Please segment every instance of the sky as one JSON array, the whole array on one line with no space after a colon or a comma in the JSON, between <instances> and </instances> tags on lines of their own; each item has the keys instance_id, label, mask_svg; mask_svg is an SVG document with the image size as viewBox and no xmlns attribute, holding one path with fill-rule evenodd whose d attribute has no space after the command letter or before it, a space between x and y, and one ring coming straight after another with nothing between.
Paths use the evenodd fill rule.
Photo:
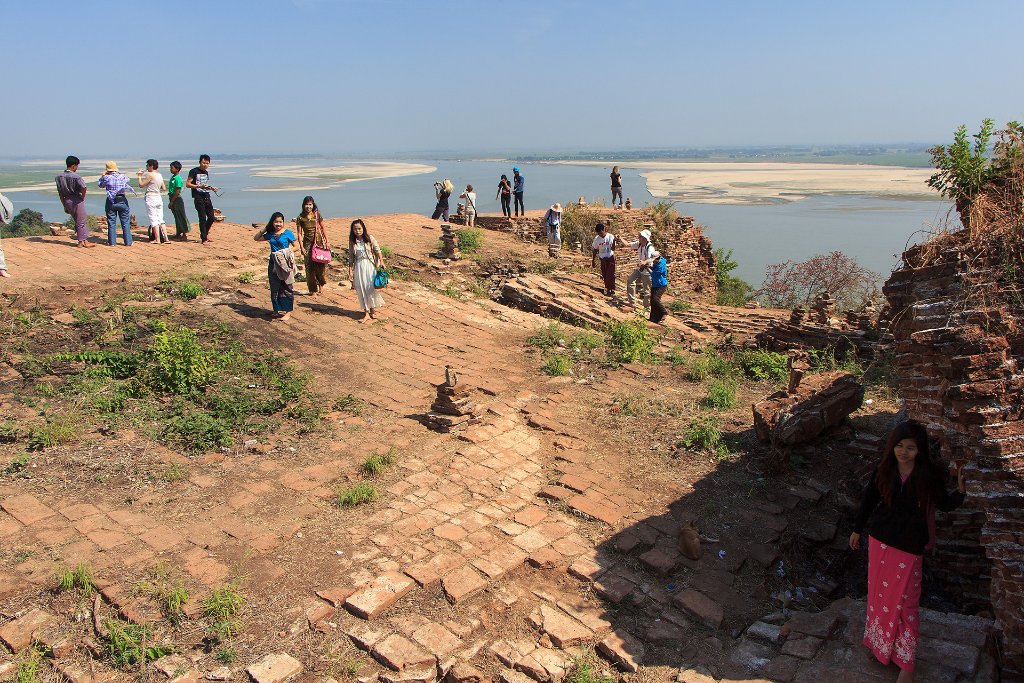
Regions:
<instances>
[{"instance_id":1,"label":"sky","mask_svg":"<svg viewBox=\"0 0 1024 683\"><path fill-rule=\"evenodd\" d=\"M209 0L200 3L136 2L119 4L0 0L5 30L1 44L6 102L0 108L0 157L142 157L185 152L362 154L394 157L430 152L504 155L647 148L948 142L961 122L974 131L986 116L999 123L1024 119L1024 84L1017 43L998 27L1019 21L1018 0L809 2L650 0L511 0L504 2L445 0Z\"/></svg>"}]
</instances>

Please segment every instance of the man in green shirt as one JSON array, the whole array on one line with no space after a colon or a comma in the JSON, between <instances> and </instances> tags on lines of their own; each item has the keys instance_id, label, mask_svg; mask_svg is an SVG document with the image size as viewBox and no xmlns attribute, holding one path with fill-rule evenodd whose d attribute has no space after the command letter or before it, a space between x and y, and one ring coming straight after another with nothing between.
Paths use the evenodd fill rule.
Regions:
<instances>
[{"instance_id":1,"label":"man in green shirt","mask_svg":"<svg viewBox=\"0 0 1024 683\"><path fill-rule=\"evenodd\" d=\"M187 241L190 226L185 210L183 199L181 195L183 184L180 174L182 167L180 161L175 161L170 164L171 176L167 184L169 196L169 204L175 220L176 231L175 235L175 239L183 240Z\"/></svg>"}]
</instances>

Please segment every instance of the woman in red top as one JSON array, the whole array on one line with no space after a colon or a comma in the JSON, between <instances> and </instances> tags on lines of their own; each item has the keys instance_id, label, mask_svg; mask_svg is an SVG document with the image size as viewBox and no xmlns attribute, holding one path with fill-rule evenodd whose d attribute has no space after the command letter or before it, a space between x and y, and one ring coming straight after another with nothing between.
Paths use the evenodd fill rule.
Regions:
<instances>
[{"instance_id":1,"label":"woman in red top","mask_svg":"<svg viewBox=\"0 0 1024 683\"><path fill-rule=\"evenodd\" d=\"M923 552L934 547L934 510L950 511L963 503L966 489L962 467L958 471L958 491L949 494L945 487L945 472L931 457L926 429L917 422L907 421L897 426L890 435L875 474L868 483L849 543L852 550L861 548L861 535L867 525L869 534L869 554L867 616L863 642L882 664L895 663L901 670L897 683L912 682L920 630L919 615Z\"/></svg>"}]
</instances>

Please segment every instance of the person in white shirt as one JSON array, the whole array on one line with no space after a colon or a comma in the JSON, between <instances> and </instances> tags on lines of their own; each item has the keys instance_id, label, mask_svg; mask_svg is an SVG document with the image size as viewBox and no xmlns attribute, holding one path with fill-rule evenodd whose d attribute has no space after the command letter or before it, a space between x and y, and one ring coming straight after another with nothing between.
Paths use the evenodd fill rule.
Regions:
<instances>
[{"instance_id":1,"label":"person in white shirt","mask_svg":"<svg viewBox=\"0 0 1024 683\"><path fill-rule=\"evenodd\" d=\"M466 199L466 223L467 227L473 227L475 223L475 217L477 212L475 202L476 198L476 194L473 190L473 185L467 185L465 191L460 194L460 198Z\"/></svg>"},{"instance_id":2,"label":"person in white shirt","mask_svg":"<svg viewBox=\"0 0 1024 683\"><path fill-rule=\"evenodd\" d=\"M545 226L548 240L548 256L553 258L558 256L562 246L562 242L560 232L560 225L562 208L560 204L556 202L545 213L542 222Z\"/></svg>"},{"instance_id":3,"label":"person in white shirt","mask_svg":"<svg viewBox=\"0 0 1024 683\"><path fill-rule=\"evenodd\" d=\"M654 260L655 249L650 242L651 236L650 230L646 228L640 231L637 241L631 242L628 246L637 248L637 263L636 267L627 280L627 307L636 307L636 291L638 282L644 309L650 307L651 278L651 270Z\"/></svg>"},{"instance_id":4,"label":"person in white shirt","mask_svg":"<svg viewBox=\"0 0 1024 683\"><path fill-rule=\"evenodd\" d=\"M595 228L596 235L592 243L593 265L597 266L600 259L600 268L604 283L604 295L613 296L615 291L615 279L616 265L614 253L614 249L617 244L617 240L615 236L607 231L603 223L598 222Z\"/></svg>"},{"instance_id":5,"label":"person in white shirt","mask_svg":"<svg viewBox=\"0 0 1024 683\"><path fill-rule=\"evenodd\" d=\"M162 174L158 173L159 162L153 158L146 161L146 171L137 171L138 185L146 191L144 196L150 225L149 234L151 241L165 244L169 243L164 220L164 211L162 193L166 191L166 186Z\"/></svg>"}]
</instances>

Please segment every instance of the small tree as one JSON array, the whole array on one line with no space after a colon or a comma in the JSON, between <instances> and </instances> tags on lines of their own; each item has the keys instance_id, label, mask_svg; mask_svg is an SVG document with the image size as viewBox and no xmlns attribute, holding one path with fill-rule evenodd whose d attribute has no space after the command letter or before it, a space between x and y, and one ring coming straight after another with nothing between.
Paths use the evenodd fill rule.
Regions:
<instances>
[{"instance_id":1,"label":"small tree","mask_svg":"<svg viewBox=\"0 0 1024 683\"><path fill-rule=\"evenodd\" d=\"M954 133L954 141L950 146L939 145L929 149L933 164L937 170L926 183L937 190L944 196L952 199L965 227L969 227L971 203L989 179L991 170L987 156L988 146L994 127L993 119L985 118L978 133L973 135L974 143L969 142L966 126L960 125Z\"/></svg>"},{"instance_id":2,"label":"small tree","mask_svg":"<svg viewBox=\"0 0 1024 683\"><path fill-rule=\"evenodd\" d=\"M12 220L9 227L9 234L14 237L49 234L49 229L48 224L44 221L41 213L27 208L20 211Z\"/></svg>"},{"instance_id":3,"label":"small tree","mask_svg":"<svg viewBox=\"0 0 1024 683\"><path fill-rule=\"evenodd\" d=\"M744 306L754 292L753 286L743 280L729 274L738 267L738 263L733 258L733 251L717 247L714 251L716 263L716 271L717 293L716 301L717 305L734 306Z\"/></svg>"},{"instance_id":4,"label":"small tree","mask_svg":"<svg viewBox=\"0 0 1024 683\"><path fill-rule=\"evenodd\" d=\"M786 261L768 266L765 280L757 295L766 305L783 308L791 308L810 304L819 294L827 292L833 296L839 309L857 308L876 293L879 275L861 266L852 258L839 251L834 251L826 255L817 255L803 262Z\"/></svg>"}]
</instances>

